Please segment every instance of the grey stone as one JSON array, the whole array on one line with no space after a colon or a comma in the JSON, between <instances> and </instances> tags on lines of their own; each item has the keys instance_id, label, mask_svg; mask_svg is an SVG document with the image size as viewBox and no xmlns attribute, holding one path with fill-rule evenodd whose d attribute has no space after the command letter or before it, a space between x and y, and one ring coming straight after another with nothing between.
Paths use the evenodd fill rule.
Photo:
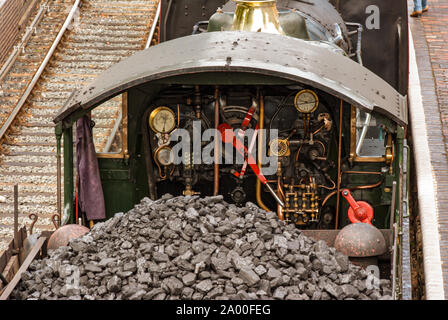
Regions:
<instances>
[{"instance_id":1,"label":"grey stone","mask_svg":"<svg viewBox=\"0 0 448 320\"><path fill-rule=\"evenodd\" d=\"M288 292L287 291L284 287L281 286L277 288L274 292L273 297L276 299L284 299Z\"/></svg>"},{"instance_id":2,"label":"grey stone","mask_svg":"<svg viewBox=\"0 0 448 320\"><path fill-rule=\"evenodd\" d=\"M124 241L121 246L122 249L129 249L133 247L132 243L128 241Z\"/></svg>"},{"instance_id":3,"label":"grey stone","mask_svg":"<svg viewBox=\"0 0 448 320\"><path fill-rule=\"evenodd\" d=\"M337 299L339 299L342 297L343 293L343 292L342 288L329 282L327 282L323 289L333 297Z\"/></svg>"},{"instance_id":4,"label":"grey stone","mask_svg":"<svg viewBox=\"0 0 448 320\"><path fill-rule=\"evenodd\" d=\"M241 269L238 275L248 286L252 286L256 284L260 281L260 277L251 269L247 267L245 267Z\"/></svg>"},{"instance_id":5,"label":"grey stone","mask_svg":"<svg viewBox=\"0 0 448 320\"><path fill-rule=\"evenodd\" d=\"M254 269L255 273L257 273L258 276L261 276L267 272L267 271L263 265L259 265Z\"/></svg>"},{"instance_id":6,"label":"grey stone","mask_svg":"<svg viewBox=\"0 0 448 320\"><path fill-rule=\"evenodd\" d=\"M359 291L353 286L349 284L345 284L341 286L342 291L345 297L350 298L357 298L359 295Z\"/></svg>"},{"instance_id":7,"label":"grey stone","mask_svg":"<svg viewBox=\"0 0 448 320\"><path fill-rule=\"evenodd\" d=\"M184 283L186 286L190 286L195 283L196 279L196 274L192 273L188 273L182 277L183 284Z\"/></svg>"},{"instance_id":8,"label":"grey stone","mask_svg":"<svg viewBox=\"0 0 448 320\"><path fill-rule=\"evenodd\" d=\"M170 276L172 277L167 278L162 281L162 288L167 288L169 293L172 295L178 295L181 293L184 286L182 282L178 279L176 277Z\"/></svg>"},{"instance_id":9,"label":"grey stone","mask_svg":"<svg viewBox=\"0 0 448 320\"><path fill-rule=\"evenodd\" d=\"M267 272L266 277L271 280L276 278L280 278L282 274L281 274L280 270L279 272L276 268L270 267L272 268L269 268Z\"/></svg>"},{"instance_id":10,"label":"grey stone","mask_svg":"<svg viewBox=\"0 0 448 320\"><path fill-rule=\"evenodd\" d=\"M102 268L96 265L92 264L89 263L84 266L84 269L89 272L92 272L97 273L102 271Z\"/></svg>"},{"instance_id":11,"label":"grey stone","mask_svg":"<svg viewBox=\"0 0 448 320\"><path fill-rule=\"evenodd\" d=\"M210 291L213 287L212 281L209 279L207 279L200 282L196 285L196 289L203 293L206 293Z\"/></svg>"},{"instance_id":12,"label":"grey stone","mask_svg":"<svg viewBox=\"0 0 448 320\"><path fill-rule=\"evenodd\" d=\"M110 292L119 292L121 289L121 278L117 277L119 276L114 275L108 280L107 285L107 290Z\"/></svg>"}]
</instances>

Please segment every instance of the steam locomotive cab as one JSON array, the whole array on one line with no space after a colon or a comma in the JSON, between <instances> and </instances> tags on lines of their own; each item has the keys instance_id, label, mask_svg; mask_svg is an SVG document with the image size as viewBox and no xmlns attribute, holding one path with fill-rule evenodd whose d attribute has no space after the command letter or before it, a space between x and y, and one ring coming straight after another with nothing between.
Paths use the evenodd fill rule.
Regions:
<instances>
[{"instance_id":1,"label":"steam locomotive cab","mask_svg":"<svg viewBox=\"0 0 448 320\"><path fill-rule=\"evenodd\" d=\"M93 131L108 218L116 212L127 210L145 196L155 199L166 193L189 196L206 196L221 195L229 202L239 206L252 202L267 210L276 212L279 218L304 229L337 229L351 222L363 222L388 229L395 214L392 209L399 198L400 177L399 168L403 150L404 128L407 122L406 99L390 85L362 65L360 41L353 47L351 39L358 39L362 28L356 24L346 24L336 10L327 1L313 0L320 3L314 7L296 1L251 1L232 1L213 13L208 21L200 21L189 30L193 35L185 36L166 21L162 22L162 43L139 53L112 67L88 87L74 93L55 119L60 134L64 134L66 164L74 161L69 151L71 127L76 120L88 114L96 124L95 114L117 102L122 107L113 132L102 138ZM67 190L65 197L67 217L74 216L74 194ZM65 182L66 190L74 189L72 168L66 166ZM175 9L161 6L167 17Z\"/></svg>"}]
</instances>

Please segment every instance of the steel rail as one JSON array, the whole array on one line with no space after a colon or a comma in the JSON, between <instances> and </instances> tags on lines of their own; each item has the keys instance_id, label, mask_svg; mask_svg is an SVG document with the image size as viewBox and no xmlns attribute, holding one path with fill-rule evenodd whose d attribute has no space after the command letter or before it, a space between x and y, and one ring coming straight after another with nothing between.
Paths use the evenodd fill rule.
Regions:
<instances>
[{"instance_id":1,"label":"steel rail","mask_svg":"<svg viewBox=\"0 0 448 320\"><path fill-rule=\"evenodd\" d=\"M123 114L122 113L120 109L120 112L116 120L113 128L111 133L108 138L107 142L104 148L103 149L102 153L108 153L112 145L113 141L122 121ZM150 31L148 35L148 38L144 49L148 49L150 46L153 39L156 27L160 16L161 10L161 6L162 0L159 0L159 1L155 17L154 17L152 25Z\"/></svg>"},{"instance_id":2,"label":"steel rail","mask_svg":"<svg viewBox=\"0 0 448 320\"><path fill-rule=\"evenodd\" d=\"M162 0L159 0L159 1L155 17L154 18L152 26L149 33L147 41L145 47L145 49L149 48L154 35L157 24L158 21L160 16L161 10L161 6Z\"/></svg>"},{"instance_id":3,"label":"steel rail","mask_svg":"<svg viewBox=\"0 0 448 320\"><path fill-rule=\"evenodd\" d=\"M6 132L9 128L24 105L30 94L43 72L46 67L64 34L72 20L81 1L82 0L76 0L65 21L62 27L52 45L40 66L21 98L3 125L0 130L0 140L3 138Z\"/></svg>"},{"instance_id":4,"label":"steel rail","mask_svg":"<svg viewBox=\"0 0 448 320\"><path fill-rule=\"evenodd\" d=\"M33 31L38 23L39 23L43 17L44 13L46 13L49 7L46 2L40 6L40 10L38 12L31 25L26 28L27 30L23 36L21 42L16 46L14 46L14 49L7 60L3 65L0 71L0 83L8 73L11 68L19 55L21 49L23 49L34 32Z\"/></svg>"}]
</instances>

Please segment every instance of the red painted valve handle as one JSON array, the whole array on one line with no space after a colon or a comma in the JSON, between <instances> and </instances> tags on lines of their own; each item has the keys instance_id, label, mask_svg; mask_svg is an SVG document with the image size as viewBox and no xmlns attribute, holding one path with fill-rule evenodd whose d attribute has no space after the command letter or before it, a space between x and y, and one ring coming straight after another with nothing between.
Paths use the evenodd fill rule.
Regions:
<instances>
[{"instance_id":1,"label":"red painted valve handle","mask_svg":"<svg viewBox=\"0 0 448 320\"><path fill-rule=\"evenodd\" d=\"M261 170L257 165L255 160L245 146L235 135L230 125L225 123L219 125L217 129L221 134L221 140L225 143L232 143L235 150L241 154L247 162L263 185L265 185L278 203L281 207L285 207L283 202L269 184L266 179Z\"/></svg>"},{"instance_id":2,"label":"red painted valve handle","mask_svg":"<svg viewBox=\"0 0 448 320\"><path fill-rule=\"evenodd\" d=\"M374 214L373 209L369 203L362 201L356 201L353 197L348 189L342 189L342 196L346 199L350 206L348 210L348 216L349 220L353 223L364 223L373 224L371 223Z\"/></svg>"}]
</instances>

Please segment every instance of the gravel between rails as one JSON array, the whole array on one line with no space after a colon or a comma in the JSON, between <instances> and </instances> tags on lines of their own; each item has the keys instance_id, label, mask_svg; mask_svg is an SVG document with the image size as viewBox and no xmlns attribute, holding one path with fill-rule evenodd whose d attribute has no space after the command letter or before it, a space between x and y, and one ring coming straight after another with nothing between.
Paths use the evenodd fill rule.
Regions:
<instances>
[{"instance_id":1,"label":"gravel between rails","mask_svg":"<svg viewBox=\"0 0 448 320\"><path fill-rule=\"evenodd\" d=\"M0 193L7 196L7 204L0 205L0 219L12 213L12 200L13 184L19 183L20 216L26 217L31 213L39 213L39 223L48 224L48 228L54 228L49 219L56 211L56 141L52 119L59 108L61 108L74 89L80 88L94 80L97 75L119 61L143 48L157 7L157 1L148 0L144 1L84 0L71 28L67 31L24 107L22 112L7 134L8 138L2 144L3 152L0 156ZM1 85L0 90L0 124L4 122L20 98L22 93L38 68L57 34L74 2L73 0L51 0L49 9ZM100 113L98 122L104 127L95 130L99 137L95 139L100 145L104 145L120 104L111 102L112 111L106 108ZM25 189L29 192L39 192L44 189L47 193L34 199L35 203L29 203L29 196L22 196L21 192ZM0 238L0 253L10 240L6 235ZM4 226L0 226L4 234L12 234L7 220ZM47 191L51 191L54 195L49 195ZM42 167L41 163L48 164Z\"/></svg>"}]
</instances>

